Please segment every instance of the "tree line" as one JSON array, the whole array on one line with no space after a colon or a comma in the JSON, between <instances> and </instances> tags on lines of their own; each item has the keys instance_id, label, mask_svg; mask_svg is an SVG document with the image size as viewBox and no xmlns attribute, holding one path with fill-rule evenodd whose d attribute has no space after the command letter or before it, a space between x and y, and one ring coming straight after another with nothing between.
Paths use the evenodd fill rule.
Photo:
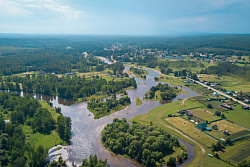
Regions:
<instances>
[{"instance_id":1,"label":"tree line","mask_svg":"<svg viewBox=\"0 0 250 167\"><path fill-rule=\"evenodd\" d=\"M98 93L101 94L105 94L110 95L118 92L124 89L133 86L134 88L138 87L134 78L128 78L121 80L116 81L114 80L108 81L98 76L94 76L91 78L87 78L79 76L65 76L59 77L55 75L27 75L24 77L16 76L4 77L0 78L0 82L2 81L0 86L0 90L5 90L18 91L22 90L25 92L33 92L38 94L51 95L57 95L62 98L71 99L76 101L79 98L84 98L89 97Z\"/></svg>"},{"instance_id":2,"label":"tree line","mask_svg":"<svg viewBox=\"0 0 250 167\"><path fill-rule=\"evenodd\" d=\"M107 125L104 129L102 133L101 140L104 146L106 147L116 154L126 155L144 165L151 167L156 166L156 164L162 164L167 163L162 159L167 155L173 153L173 147L180 147L180 144L176 137L172 136L164 130L159 127L156 127L151 124L146 126L135 122L130 126L125 118L121 120L115 118L112 123ZM187 152L184 151L185 157L184 154L182 158L187 157Z\"/></svg>"},{"instance_id":3,"label":"tree line","mask_svg":"<svg viewBox=\"0 0 250 167\"><path fill-rule=\"evenodd\" d=\"M237 76L249 81L250 81L250 67L248 66L239 66L234 64L223 62L224 63L220 63L216 66L211 66L205 69L200 71L200 73L205 74L211 74L222 75L233 76Z\"/></svg>"},{"instance_id":4,"label":"tree line","mask_svg":"<svg viewBox=\"0 0 250 167\"><path fill-rule=\"evenodd\" d=\"M176 97L177 94L176 93L178 89L177 87L171 87L167 84L163 84L159 83L158 84L157 86L152 86L149 91L149 92L146 93L145 96L146 99L151 99L155 97L155 95L156 91L160 91L161 92L160 95L162 100L169 100Z\"/></svg>"}]
</instances>

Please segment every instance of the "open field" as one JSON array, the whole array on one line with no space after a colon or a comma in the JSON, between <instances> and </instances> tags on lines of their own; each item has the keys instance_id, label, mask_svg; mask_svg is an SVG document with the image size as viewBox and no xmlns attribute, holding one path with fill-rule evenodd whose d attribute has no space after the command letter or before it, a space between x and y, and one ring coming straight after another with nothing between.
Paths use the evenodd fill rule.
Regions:
<instances>
[{"instance_id":1,"label":"open field","mask_svg":"<svg viewBox=\"0 0 250 167\"><path fill-rule=\"evenodd\" d=\"M204 80L212 82L220 83L222 87L228 90L233 91L231 90L235 91L250 92L250 82L243 79L243 78L227 76L208 75L206 75L208 74L199 74L200 78L198 79L203 80Z\"/></svg>"},{"instance_id":2,"label":"open field","mask_svg":"<svg viewBox=\"0 0 250 167\"><path fill-rule=\"evenodd\" d=\"M195 91L201 94L210 94L214 92L212 90L208 90L208 89L198 84L191 83L187 83L184 85Z\"/></svg>"},{"instance_id":3,"label":"open field","mask_svg":"<svg viewBox=\"0 0 250 167\"><path fill-rule=\"evenodd\" d=\"M117 80L123 80L123 78L115 77L117 76L112 75L113 73L113 71L108 69L104 69L106 70L99 72L95 72L79 73L76 75L81 76L85 76L86 78L90 78L94 76L98 76L97 75L100 77L103 77L101 78L108 80L106 81L114 80L112 79Z\"/></svg>"},{"instance_id":4,"label":"open field","mask_svg":"<svg viewBox=\"0 0 250 167\"><path fill-rule=\"evenodd\" d=\"M201 108L199 108L191 110L194 116L195 115L197 117L202 119L206 121L206 120L210 122L211 121L215 120L220 119L220 117L216 116L211 112L209 110L205 110Z\"/></svg>"},{"instance_id":5,"label":"open field","mask_svg":"<svg viewBox=\"0 0 250 167\"><path fill-rule=\"evenodd\" d=\"M228 130L229 132L229 134L233 134L244 130L248 130L247 129L238 125L232 123L226 120L222 120L214 122L213 122L209 125L212 127L213 125L217 125L218 126L218 130L225 131L223 130Z\"/></svg>"},{"instance_id":6,"label":"open field","mask_svg":"<svg viewBox=\"0 0 250 167\"><path fill-rule=\"evenodd\" d=\"M226 117L229 120L240 124L241 125L245 126L249 128L250 128L250 110L245 110L241 108L243 106L239 104L235 105L237 106L233 106L234 110L232 110L224 111L223 113Z\"/></svg>"},{"instance_id":7,"label":"open field","mask_svg":"<svg viewBox=\"0 0 250 167\"><path fill-rule=\"evenodd\" d=\"M161 75L159 79L160 82L165 82L172 85L176 86L180 86L184 85L184 82L183 82L177 78L172 77L168 77Z\"/></svg>"},{"instance_id":8,"label":"open field","mask_svg":"<svg viewBox=\"0 0 250 167\"><path fill-rule=\"evenodd\" d=\"M46 149L49 149L54 146L59 144L66 145L66 143L60 139L60 138L57 132L53 131L48 135L46 134L37 133L33 133L33 129L32 131L31 127L25 125L21 125L22 128L27 138L27 142L28 142L32 145L37 148L40 144L41 145Z\"/></svg>"},{"instance_id":9,"label":"open field","mask_svg":"<svg viewBox=\"0 0 250 167\"><path fill-rule=\"evenodd\" d=\"M204 133L200 130L196 128L195 129L195 124L190 122L190 121L184 119L180 117L172 117L170 118L165 118L165 121L169 122L171 124L182 131L183 132L187 134L193 138L201 142L205 145L209 147L211 146L211 144L216 142L216 140L215 140L209 136Z\"/></svg>"}]
</instances>

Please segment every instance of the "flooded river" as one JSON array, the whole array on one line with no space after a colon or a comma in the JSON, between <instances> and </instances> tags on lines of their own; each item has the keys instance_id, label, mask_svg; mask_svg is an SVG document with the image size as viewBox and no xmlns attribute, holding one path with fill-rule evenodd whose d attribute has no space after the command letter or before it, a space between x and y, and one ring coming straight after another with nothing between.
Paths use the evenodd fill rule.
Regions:
<instances>
[{"instance_id":1,"label":"flooded river","mask_svg":"<svg viewBox=\"0 0 250 167\"><path fill-rule=\"evenodd\" d=\"M87 108L87 103L85 102L74 104L70 101L65 100L57 97L48 97L44 96L38 97L46 100L50 100L53 104L53 106L60 107L62 108L62 115L71 117L72 121L72 134L71 145L63 148L62 153L63 159L66 160L68 165L71 166L72 162L74 162L78 165L80 165L83 158L88 157L90 155L97 154L98 158L108 159L108 163L112 166L127 167L142 166L136 162L132 160L117 156L110 152L105 149L100 143L101 133L106 124L111 123L113 119L117 117L117 118L121 119L125 117L128 120L132 118L137 115L147 114L150 110L161 105L162 105L159 101L143 100L143 104L139 106L136 106L136 97L143 99L144 94L153 86L158 84L152 79L155 77L159 77L159 74L152 70L146 69L149 73L145 81L139 78L135 78L137 83L137 89L127 90L128 95L131 99L131 104L123 110L117 112L99 119L94 119L93 115ZM189 163L193 159L195 155L193 146L180 139L179 140L182 144L186 146L189 155L188 160L184 162L183 166ZM198 95L197 93L188 88L178 87L190 93L188 94L183 94L179 95L174 99L172 101ZM55 159L59 156L54 155L61 151L56 151L55 147L50 150L49 155L49 159ZM102 58L105 62L110 64L111 62L104 58ZM127 66L125 70L130 69Z\"/></svg>"}]
</instances>

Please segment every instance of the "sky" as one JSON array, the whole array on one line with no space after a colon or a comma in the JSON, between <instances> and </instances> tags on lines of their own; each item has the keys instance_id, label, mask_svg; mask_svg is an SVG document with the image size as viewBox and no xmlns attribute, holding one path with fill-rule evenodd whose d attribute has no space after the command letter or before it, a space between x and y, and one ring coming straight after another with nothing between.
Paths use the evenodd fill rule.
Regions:
<instances>
[{"instance_id":1,"label":"sky","mask_svg":"<svg viewBox=\"0 0 250 167\"><path fill-rule=\"evenodd\" d=\"M173 35L199 33L220 33L245 34L250 33L250 0L0 0L0 33L14 33L37 34L63 34L118 35Z\"/></svg>"}]
</instances>

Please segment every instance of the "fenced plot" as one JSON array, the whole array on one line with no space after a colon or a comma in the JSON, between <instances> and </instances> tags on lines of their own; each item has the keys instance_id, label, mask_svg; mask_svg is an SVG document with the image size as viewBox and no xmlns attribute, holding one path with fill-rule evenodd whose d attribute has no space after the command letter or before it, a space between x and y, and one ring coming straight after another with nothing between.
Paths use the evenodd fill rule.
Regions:
<instances>
[{"instance_id":1,"label":"fenced plot","mask_svg":"<svg viewBox=\"0 0 250 167\"><path fill-rule=\"evenodd\" d=\"M232 140L248 135L250 135L250 131L248 130L242 130L244 131L240 131L231 135L230 136L231 141Z\"/></svg>"},{"instance_id":2,"label":"fenced plot","mask_svg":"<svg viewBox=\"0 0 250 167\"><path fill-rule=\"evenodd\" d=\"M233 161L239 162L250 156L250 148L247 149L236 155L231 158Z\"/></svg>"}]
</instances>

